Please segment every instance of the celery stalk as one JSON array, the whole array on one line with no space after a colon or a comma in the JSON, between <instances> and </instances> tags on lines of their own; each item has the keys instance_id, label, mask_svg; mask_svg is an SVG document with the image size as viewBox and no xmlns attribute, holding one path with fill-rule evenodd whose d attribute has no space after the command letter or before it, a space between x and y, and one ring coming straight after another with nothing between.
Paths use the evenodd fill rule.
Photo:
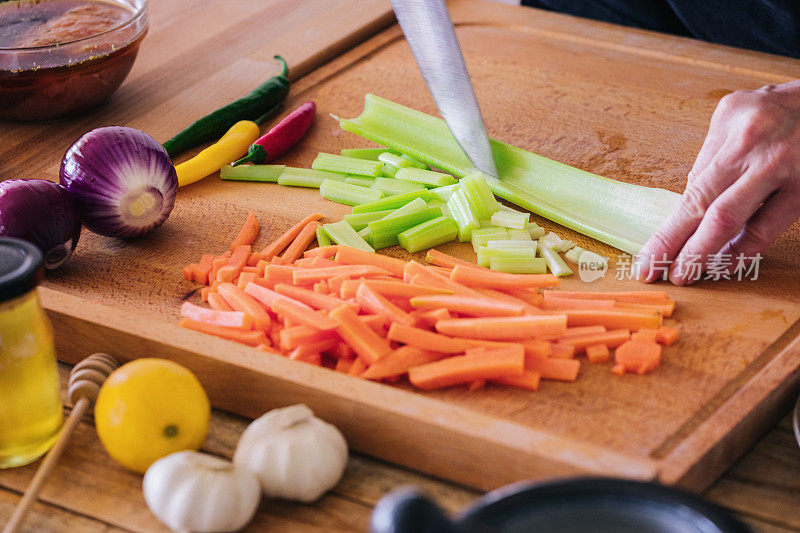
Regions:
<instances>
[{"instance_id":1,"label":"celery stalk","mask_svg":"<svg viewBox=\"0 0 800 533\"><path fill-rule=\"evenodd\" d=\"M480 224L467 199L462 189L459 189L453 193L447 202L447 205L459 228L459 241L465 242L470 240L473 230L480 228Z\"/></svg>"},{"instance_id":2,"label":"celery stalk","mask_svg":"<svg viewBox=\"0 0 800 533\"><path fill-rule=\"evenodd\" d=\"M331 244L330 236L328 234L323 225L318 225L316 228L316 238L318 246L322 247L323 246L327 246Z\"/></svg>"},{"instance_id":3,"label":"celery stalk","mask_svg":"<svg viewBox=\"0 0 800 533\"><path fill-rule=\"evenodd\" d=\"M380 176L382 169L382 163L378 161L372 161L348 157L339 155L320 152L312 164L312 169L317 170L335 172L347 174L354 174L368 176Z\"/></svg>"},{"instance_id":4,"label":"celery stalk","mask_svg":"<svg viewBox=\"0 0 800 533\"><path fill-rule=\"evenodd\" d=\"M530 233L525 229L507 229L509 240L514 240L531 241L533 240Z\"/></svg>"},{"instance_id":5,"label":"celery stalk","mask_svg":"<svg viewBox=\"0 0 800 533\"><path fill-rule=\"evenodd\" d=\"M368 226L357 232L360 237L367 243L372 247L372 240L370 231Z\"/></svg>"},{"instance_id":6,"label":"celery stalk","mask_svg":"<svg viewBox=\"0 0 800 533\"><path fill-rule=\"evenodd\" d=\"M386 197L376 201L366 204L361 204L353 207L353 213L365 212L392 209L396 209L408 203L417 198L420 198L426 201L430 200L430 193L426 190L415 191Z\"/></svg>"},{"instance_id":7,"label":"celery stalk","mask_svg":"<svg viewBox=\"0 0 800 533\"><path fill-rule=\"evenodd\" d=\"M430 193L442 201L446 202L455 191L459 189L458 183L453 185L438 187L430 189Z\"/></svg>"},{"instance_id":8,"label":"celery stalk","mask_svg":"<svg viewBox=\"0 0 800 533\"><path fill-rule=\"evenodd\" d=\"M540 242L539 251L541 256L546 260L548 268L553 275L560 277L571 275L573 272L560 256L552 248Z\"/></svg>"},{"instance_id":9,"label":"celery stalk","mask_svg":"<svg viewBox=\"0 0 800 533\"><path fill-rule=\"evenodd\" d=\"M499 210L499 205L486 181L486 175L480 172L473 172L461 179L459 183L466 195L479 219L490 218L493 214Z\"/></svg>"},{"instance_id":10,"label":"celery stalk","mask_svg":"<svg viewBox=\"0 0 800 533\"><path fill-rule=\"evenodd\" d=\"M407 251L411 253L431 248L451 241L455 239L458 233L458 227L453 220L442 216L435 218L406 230L401 233L397 237L400 245Z\"/></svg>"},{"instance_id":11,"label":"celery stalk","mask_svg":"<svg viewBox=\"0 0 800 533\"><path fill-rule=\"evenodd\" d=\"M432 188L458 184L457 180L451 176L446 174L417 168L410 167L406 168L399 168L395 176L399 180L403 180L422 184L428 187L434 187Z\"/></svg>"},{"instance_id":12,"label":"celery stalk","mask_svg":"<svg viewBox=\"0 0 800 533\"><path fill-rule=\"evenodd\" d=\"M353 175L347 175L343 182L350 184L370 188L374 182L376 178L363 176Z\"/></svg>"},{"instance_id":13,"label":"celery stalk","mask_svg":"<svg viewBox=\"0 0 800 533\"><path fill-rule=\"evenodd\" d=\"M352 227L357 231L359 231L368 226L370 222L381 219L395 212L394 210L385 210L381 211L347 214L343 216L343 219Z\"/></svg>"},{"instance_id":14,"label":"celery stalk","mask_svg":"<svg viewBox=\"0 0 800 533\"><path fill-rule=\"evenodd\" d=\"M370 222L368 225L374 248L379 249L399 244L397 236L404 231L417 225L432 219L442 216L441 210L437 208L427 208L394 217L386 217L380 220Z\"/></svg>"},{"instance_id":15,"label":"celery stalk","mask_svg":"<svg viewBox=\"0 0 800 533\"><path fill-rule=\"evenodd\" d=\"M343 204L354 206L361 204L369 203L382 199L383 193L377 190L327 179L322 182L319 188L321 197Z\"/></svg>"},{"instance_id":16,"label":"celery stalk","mask_svg":"<svg viewBox=\"0 0 800 533\"><path fill-rule=\"evenodd\" d=\"M529 255L519 256L512 255L508 256L489 256L489 268L498 271L515 274L542 274L546 273L546 260L541 258L531 257Z\"/></svg>"},{"instance_id":17,"label":"celery stalk","mask_svg":"<svg viewBox=\"0 0 800 533\"><path fill-rule=\"evenodd\" d=\"M521 229L525 228L529 218L529 213L524 213L520 212L514 213L506 211L496 211L491 217L491 223L498 226L514 229Z\"/></svg>"},{"instance_id":18,"label":"celery stalk","mask_svg":"<svg viewBox=\"0 0 800 533\"><path fill-rule=\"evenodd\" d=\"M439 207L442 211L443 216L454 220L453 216L448 207L446 203L436 198L429 201L428 204L431 207Z\"/></svg>"},{"instance_id":19,"label":"celery stalk","mask_svg":"<svg viewBox=\"0 0 800 533\"><path fill-rule=\"evenodd\" d=\"M399 216L417 211L424 209L428 207L435 207L434 205L429 206L425 201L420 198L416 198L410 202L386 215L381 218L389 218Z\"/></svg>"},{"instance_id":20,"label":"celery stalk","mask_svg":"<svg viewBox=\"0 0 800 533\"><path fill-rule=\"evenodd\" d=\"M485 243L486 247L491 250L509 250L520 249L532 251L535 255L537 248L537 241L520 241L507 239L509 240L490 240Z\"/></svg>"},{"instance_id":21,"label":"celery stalk","mask_svg":"<svg viewBox=\"0 0 800 533\"><path fill-rule=\"evenodd\" d=\"M383 177L376 177L374 182L371 186L371 188L383 192L386 196L390 196L425 189L424 185L415 183L408 182L396 179Z\"/></svg>"},{"instance_id":22,"label":"celery stalk","mask_svg":"<svg viewBox=\"0 0 800 533\"><path fill-rule=\"evenodd\" d=\"M286 167L283 165L241 165L234 167L230 165L225 165L220 170L220 179L225 180L263 182L277 182L279 177Z\"/></svg>"},{"instance_id":23,"label":"celery stalk","mask_svg":"<svg viewBox=\"0 0 800 533\"><path fill-rule=\"evenodd\" d=\"M544 217L632 254L636 254L650 236L678 205L681 195L662 189L645 187L604 178L497 141L491 141L500 179L488 178L488 184L494 193L502 198ZM378 97L369 93L366 97L364 113L354 119L339 119L343 129L409 155L432 166L459 177L465 177L472 165L442 120Z\"/></svg>"},{"instance_id":24,"label":"celery stalk","mask_svg":"<svg viewBox=\"0 0 800 533\"><path fill-rule=\"evenodd\" d=\"M575 264L578 264L580 255L585 250L579 246L575 246L574 248L565 253L565 259Z\"/></svg>"},{"instance_id":25,"label":"celery stalk","mask_svg":"<svg viewBox=\"0 0 800 533\"><path fill-rule=\"evenodd\" d=\"M345 174L300 168L286 167L279 177L277 183L283 186L290 186L319 188L324 180L343 181L347 180Z\"/></svg>"},{"instance_id":26,"label":"celery stalk","mask_svg":"<svg viewBox=\"0 0 800 533\"><path fill-rule=\"evenodd\" d=\"M344 220L324 225L324 228L331 240L337 244L356 248L367 251L374 252L374 249L346 222Z\"/></svg>"},{"instance_id":27,"label":"celery stalk","mask_svg":"<svg viewBox=\"0 0 800 533\"><path fill-rule=\"evenodd\" d=\"M366 149L342 149L340 153L343 156L358 159L377 161L380 154L388 152L396 155L400 155L400 153L386 148L370 148Z\"/></svg>"},{"instance_id":28,"label":"celery stalk","mask_svg":"<svg viewBox=\"0 0 800 533\"><path fill-rule=\"evenodd\" d=\"M428 170L430 168L424 163L415 159L407 154L401 154L401 158L402 158L408 161L412 167Z\"/></svg>"},{"instance_id":29,"label":"celery stalk","mask_svg":"<svg viewBox=\"0 0 800 533\"><path fill-rule=\"evenodd\" d=\"M382 163L382 176L389 178L395 178L398 168L393 165L386 163Z\"/></svg>"},{"instance_id":30,"label":"celery stalk","mask_svg":"<svg viewBox=\"0 0 800 533\"><path fill-rule=\"evenodd\" d=\"M508 240L509 237L506 228L481 228L479 229L473 229L471 236L471 240L473 247L476 251L478 246L485 246L489 241L504 240Z\"/></svg>"},{"instance_id":31,"label":"celery stalk","mask_svg":"<svg viewBox=\"0 0 800 533\"><path fill-rule=\"evenodd\" d=\"M385 152L379 155L378 160L381 161L385 165L389 165L398 169L406 167L411 166L411 162L401 157L390 152Z\"/></svg>"},{"instance_id":32,"label":"celery stalk","mask_svg":"<svg viewBox=\"0 0 800 533\"><path fill-rule=\"evenodd\" d=\"M525 228L529 233L532 239L536 240L540 238L545 235L546 231L545 229L541 227L534 223L528 223Z\"/></svg>"}]
</instances>

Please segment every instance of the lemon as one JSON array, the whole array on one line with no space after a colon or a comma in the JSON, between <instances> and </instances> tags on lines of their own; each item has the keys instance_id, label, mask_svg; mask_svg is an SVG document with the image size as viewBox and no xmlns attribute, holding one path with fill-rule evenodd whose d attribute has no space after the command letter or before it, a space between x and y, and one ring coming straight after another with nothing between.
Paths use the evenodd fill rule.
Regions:
<instances>
[{"instance_id":1,"label":"lemon","mask_svg":"<svg viewBox=\"0 0 800 533\"><path fill-rule=\"evenodd\" d=\"M141 358L123 365L110 375L99 392L94 412L97 432L104 447L112 458L129 469L142 473L156 460L172 453L189 449L198 450L208 434L210 415L210 406L208 398L201 384L192 372L183 366L165 359L151 358Z\"/></svg>"}]
</instances>

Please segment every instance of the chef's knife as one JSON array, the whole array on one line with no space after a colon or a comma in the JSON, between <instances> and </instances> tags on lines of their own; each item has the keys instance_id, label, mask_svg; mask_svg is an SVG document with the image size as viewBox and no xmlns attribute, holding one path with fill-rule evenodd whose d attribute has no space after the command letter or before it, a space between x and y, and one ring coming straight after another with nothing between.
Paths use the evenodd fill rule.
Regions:
<instances>
[{"instance_id":1,"label":"chef's knife","mask_svg":"<svg viewBox=\"0 0 800 533\"><path fill-rule=\"evenodd\" d=\"M497 178L497 172L489 140L474 91L453 26L444 0L392 0L393 9L416 61L442 116L459 144L476 168Z\"/></svg>"}]
</instances>

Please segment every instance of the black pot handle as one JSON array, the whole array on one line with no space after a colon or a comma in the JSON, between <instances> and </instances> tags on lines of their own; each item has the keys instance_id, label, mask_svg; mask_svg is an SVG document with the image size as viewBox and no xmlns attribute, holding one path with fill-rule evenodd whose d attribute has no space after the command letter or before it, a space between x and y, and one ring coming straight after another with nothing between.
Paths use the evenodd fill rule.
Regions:
<instances>
[{"instance_id":1,"label":"black pot handle","mask_svg":"<svg viewBox=\"0 0 800 533\"><path fill-rule=\"evenodd\" d=\"M380 500L374 509L371 519L371 533L464 533L457 526L446 517L444 513L437 505L418 490L412 487L402 487L391 492Z\"/></svg>"}]
</instances>

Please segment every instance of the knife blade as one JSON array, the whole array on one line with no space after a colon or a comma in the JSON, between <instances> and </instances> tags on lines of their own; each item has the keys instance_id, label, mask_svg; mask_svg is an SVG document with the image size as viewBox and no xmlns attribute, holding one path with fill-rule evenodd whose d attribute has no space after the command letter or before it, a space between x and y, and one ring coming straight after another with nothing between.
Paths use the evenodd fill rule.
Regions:
<instances>
[{"instance_id":1,"label":"knife blade","mask_svg":"<svg viewBox=\"0 0 800 533\"><path fill-rule=\"evenodd\" d=\"M391 0L393 9L414 57L441 114L458 143L476 168L496 178L497 171L489 139L461 49L457 40L453 24L443 0Z\"/></svg>"}]
</instances>

